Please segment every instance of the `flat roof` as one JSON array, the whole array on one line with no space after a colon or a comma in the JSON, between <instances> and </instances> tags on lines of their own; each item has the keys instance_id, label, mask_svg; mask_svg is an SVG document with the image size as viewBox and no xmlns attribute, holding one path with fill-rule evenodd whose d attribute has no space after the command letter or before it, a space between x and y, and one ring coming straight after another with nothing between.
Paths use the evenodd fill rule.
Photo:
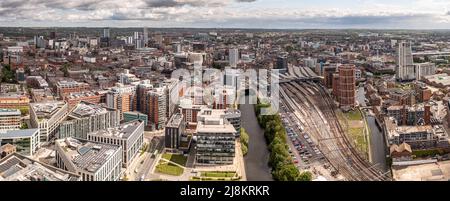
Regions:
<instances>
[{"instance_id":1,"label":"flat roof","mask_svg":"<svg viewBox=\"0 0 450 201\"><path fill-rule=\"evenodd\" d=\"M76 105L76 107L72 110L71 115L71 116L80 117L86 117L94 115L98 115L107 113L109 110L113 110L102 106L104 105L89 103L83 101Z\"/></svg>"},{"instance_id":2,"label":"flat roof","mask_svg":"<svg viewBox=\"0 0 450 201\"><path fill-rule=\"evenodd\" d=\"M17 153L14 153L0 160L0 181L4 180L7 181L79 181L80 176L63 170L55 167L44 164L26 157Z\"/></svg>"},{"instance_id":3,"label":"flat roof","mask_svg":"<svg viewBox=\"0 0 450 201\"><path fill-rule=\"evenodd\" d=\"M21 115L21 113L19 109L0 109L0 116L16 115Z\"/></svg>"},{"instance_id":4,"label":"flat roof","mask_svg":"<svg viewBox=\"0 0 450 201\"><path fill-rule=\"evenodd\" d=\"M234 134L236 133L236 129L234 128L232 124L222 118L209 118L204 121L206 122L199 121L197 125L197 133L225 133Z\"/></svg>"},{"instance_id":5,"label":"flat roof","mask_svg":"<svg viewBox=\"0 0 450 201\"><path fill-rule=\"evenodd\" d=\"M64 151L64 155L79 169L89 172L94 173L107 162L120 147L120 146L98 143L85 140L81 140L73 138L66 138L64 139L56 140L55 143L56 146L60 146Z\"/></svg>"},{"instance_id":6,"label":"flat roof","mask_svg":"<svg viewBox=\"0 0 450 201\"><path fill-rule=\"evenodd\" d=\"M183 119L183 115L179 113L177 113L173 115L172 116L168 122L167 123L166 127L179 127Z\"/></svg>"},{"instance_id":7,"label":"flat roof","mask_svg":"<svg viewBox=\"0 0 450 201\"><path fill-rule=\"evenodd\" d=\"M97 136L107 136L117 138L126 139L132 135L139 127L143 122L139 120L135 120L133 121L127 122L122 124L118 127L110 128L89 133L88 135Z\"/></svg>"},{"instance_id":8,"label":"flat roof","mask_svg":"<svg viewBox=\"0 0 450 201\"><path fill-rule=\"evenodd\" d=\"M39 118L50 118L60 109L66 104L64 101L48 101L50 102L34 103L30 103L30 107L34 110L38 117Z\"/></svg>"},{"instance_id":9,"label":"flat roof","mask_svg":"<svg viewBox=\"0 0 450 201\"><path fill-rule=\"evenodd\" d=\"M424 164L404 166L393 166L392 170L393 172L393 176L394 180L399 181L450 181L450 161L442 161L440 162L436 162Z\"/></svg>"},{"instance_id":10,"label":"flat roof","mask_svg":"<svg viewBox=\"0 0 450 201\"><path fill-rule=\"evenodd\" d=\"M0 132L0 139L3 138L24 138L31 137L34 135L38 132L39 132L39 128L33 128L31 129L12 130L9 130L5 132Z\"/></svg>"}]
</instances>

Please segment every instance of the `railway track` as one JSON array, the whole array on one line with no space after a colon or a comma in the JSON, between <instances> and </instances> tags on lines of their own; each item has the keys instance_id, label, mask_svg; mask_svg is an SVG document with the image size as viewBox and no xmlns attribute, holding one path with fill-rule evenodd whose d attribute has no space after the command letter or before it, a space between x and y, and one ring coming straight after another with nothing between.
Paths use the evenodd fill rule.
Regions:
<instances>
[{"instance_id":1,"label":"railway track","mask_svg":"<svg viewBox=\"0 0 450 201\"><path fill-rule=\"evenodd\" d=\"M280 86L283 91L281 98L285 105L290 105L292 112L301 111L296 113L298 119L305 118L308 125L304 125L306 131L312 135L318 143L319 147L323 153L329 152L325 155L327 159L347 180L366 181L391 180L380 171L374 168L372 164L361 157L359 153L348 138L338 120L335 111L337 108L332 99L321 85L313 83L301 83L291 82L289 83L284 83ZM315 121L318 115L322 121L319 125ZM302 123L306 121L302 119Z\"/></svg>"}]
</instances>

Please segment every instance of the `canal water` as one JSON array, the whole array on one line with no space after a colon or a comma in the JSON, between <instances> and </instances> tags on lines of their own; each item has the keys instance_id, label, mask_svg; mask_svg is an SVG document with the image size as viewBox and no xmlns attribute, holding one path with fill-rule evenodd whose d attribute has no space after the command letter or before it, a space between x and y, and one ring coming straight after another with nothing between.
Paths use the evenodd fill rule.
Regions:
<instances>
[{"instance_id":1,"label":"canal water","mask_svg":"<svg viewBox=\"0 0 450 201\"><path fill-rule=\"evenodd\" d=\"M385 171L387 170L386 157L387 151L382 131L379 128L376 123L375 117L367 115L366 116L367 122L371 132L370 135L370 142L372 162L374 164L378 164L377 167L378 168ZM360 104L362 107L366 107L365 98L365 92L364 87L359 87L357 93L357 99Z\"/></svg>"},{"instance_id":2,"label":"canal water","mask_svg":"<svg viewBox=\"0 0 450 201\"><path fill-rule=\"evenodd\" d=\"M254 105L246 104L240 105L241 117L241 124L246 130L249 135L249 141L248 154L244 157L247 180L250 181L269 181L273 180L270 169L268 165L269 157L269 153L267 145L264 136L264 130L260 128L255 114Z\"/></svg>"}]
</instances>

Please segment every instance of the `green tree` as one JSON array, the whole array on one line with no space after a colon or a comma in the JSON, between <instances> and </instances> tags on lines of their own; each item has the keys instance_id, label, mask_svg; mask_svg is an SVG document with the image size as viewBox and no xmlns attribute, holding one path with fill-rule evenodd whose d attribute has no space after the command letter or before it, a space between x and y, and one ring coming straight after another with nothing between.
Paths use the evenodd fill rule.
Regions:
<instances>
[{"instance_id":1,"label":"green tree","mask_svg":"<svg viewBox=\"0 0 450 201\"><path fill-rule=\"evenodd\" d=\"M302 172L299 176L297 180L298 181L310 181L312 180L312 176L311 172L305 171L306 172Z\"/></svg>"},{"instance_id":2,"label":"green tree","mask_svg":"<svg viewBox=\"0 0 450 201\"><path fill-rule=\"evenodd\" d=\"M21 128L22 129L28 129L28 125L26 123L22 123Z\"/></svg>"},{"instance_id":3,"label":"green tree","mask_svg":"<svg viewBox=\"0 0 450 201\"><path fill-rule=\"evenodd\" d=\"M287 165L285 165L276 171L274 174L275 179L279 181L298 181L300 177L300 175L299 171L295 165L291 164Z\"/></svg>"},{"instance_id":4,"label":"green tree","mask_svg":"<svg viewBox=\"0 0 450 201\"><path fill-rule=\"evenodd\" d=\"M11 66L9 65L4 65L1 71L2 75L1 80L2 82L13 83L15 82L15 75L14 71L11 70Z\"/></svg>"},{"instance_id":5,"label":"green tree","mask_svg":"<svg viewBox=\"0 0 450 201\"><path fill-rule=\"evenodd\" d=\"M244 156L248 153L249 136L245 129L243 128L241 128L240 135L241 149Z\"/></svg>"},{"instance_id":6,"label":"green tree","mask_svg":"<svg viewBox=\"0 0 450 201\"><path fill-rule=\"evenodd\" d=\"M69 76L69 72L68 71L70 67L70 64L66 63L62 65L64 66L61 67L61 71L64 73L64 77L68 77Z\"/></svg>"},{"instance_id":7,"label":"green tree","mask_svg":"<svg viewBox=\"0 0 450 201\"><path fill-rule=\"evenodd\" d=\"M280 143L273 144L269 160L270 165L275 169L284 164L286 160L290 158L289 155L288 151L286 149L285 145Z\"/></svg>"}]
</instances>

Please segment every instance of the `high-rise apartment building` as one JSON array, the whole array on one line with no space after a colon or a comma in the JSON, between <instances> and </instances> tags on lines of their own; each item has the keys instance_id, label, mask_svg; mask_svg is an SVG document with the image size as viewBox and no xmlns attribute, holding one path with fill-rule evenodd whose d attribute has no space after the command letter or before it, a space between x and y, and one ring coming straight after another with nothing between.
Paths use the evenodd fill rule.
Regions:
<instances>
[{"instance_id":1,"label":"high-rise apartment building","mask_svg":"<svg viewBox=\"0 0 450 201\"><path fill-rule=\"evenodd\" d=\"M234 48L236 49L229 49L229 63L230 67L235 68L236 68L239 60L239 53L238 49Z\"/></svg>"},{"instance_id":2,"label":"high-rise apartment building","mask_svg":"<svg viewBox=\"0 0 450 201\"><path fill-rule=\"evenodd\" d=\"M148 28L146 27L144 27L143 34L144 45L148 45L148 39L149 41L148 35L149 37L148 33L149 35L148 30Z\"/></svg>"},{"instance_id":3,"label":"high-rise apartment building","mask_svg":"<svg viewBox=\"0 0 450 201\"><path fill-rule=\"evenodd\" d=\"M396 59L397 59L396 72L396 79L400 81L413 80L415 79L415 68L413 64L413 60L411 44L410 42L399 42L398 45Z\"/></svg>"},{"instance_id":4,"label":"high-rise apartment building","mask_svg":"<svg viewBox=\"0 0 450 201\"><path fill-rule=\"evenodd\" d=\"M106 38L110 38L110 29L109 28L105 28L103 31L103 37Z\"/></svg>"},{"instance_id":5,"label":"high-rise apartment building","mask_svg":"<svg viewBox=\"0 0 450 201\"><path fill-rule=\"evenodd\" d=\"M152 127L154 129L159 129L157 130L164 128L165 125L167 120L166 113L166 95L164 91L164 88L156 88L152 90L147 92L145 98L145 103L143 106L143 111L140 111L147 114L148 116L148 125Z\"/></svg>"}]
</instances>

